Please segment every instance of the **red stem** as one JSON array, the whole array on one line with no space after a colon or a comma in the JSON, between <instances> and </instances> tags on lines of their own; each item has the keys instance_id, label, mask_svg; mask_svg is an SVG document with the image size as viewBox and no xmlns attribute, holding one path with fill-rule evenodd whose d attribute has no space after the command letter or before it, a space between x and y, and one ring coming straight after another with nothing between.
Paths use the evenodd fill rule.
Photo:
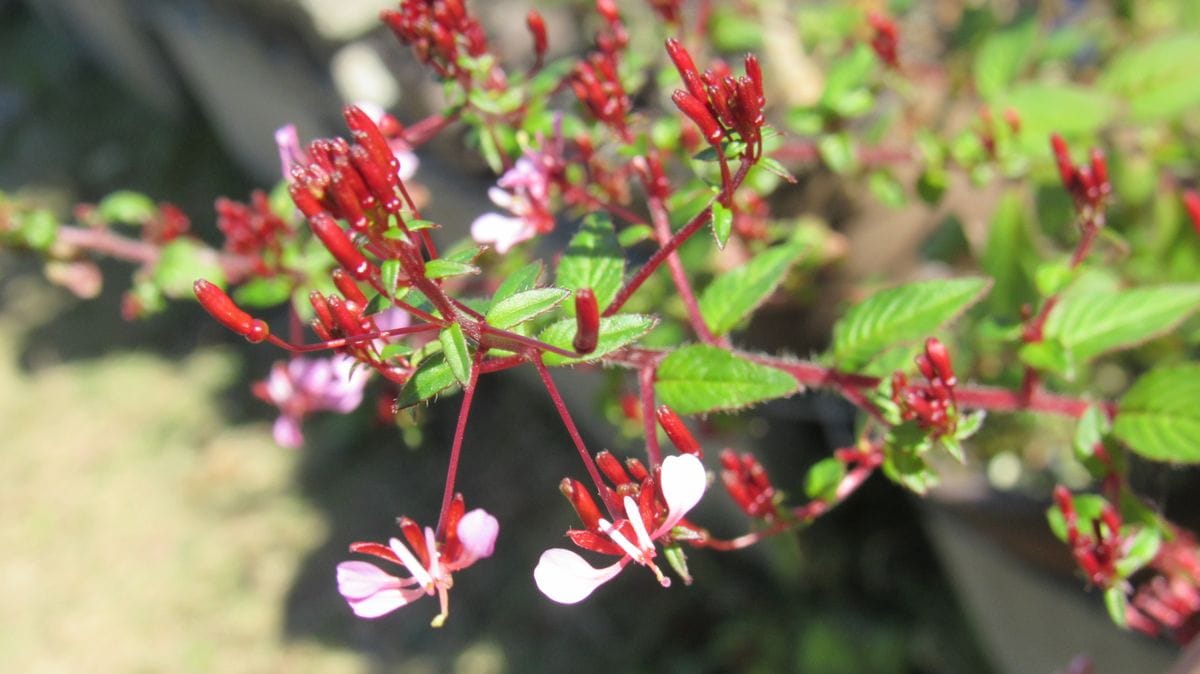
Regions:
<instances>
[{"instance_id":1,"label":"red stem","mask_svg":"<svg viewBox=\"0 0 1200 674\"><path fill-rule=\"evenodd\" d=\"M666 258L667 263L673 282L688 315L689 321L699 339L706 344L728 347L728 343L717 338L705 323L689 279L678 254L671 252ZM665 206L660 198L651 197L648 201L655 236L661 246L665 246L671 239L669 219Z\"/></svg>"},{"instance_id":2,"label":"red stem","mask_svg":"<svg viewBox=\"0 0 1200 674\"><path fill-rule=\"evenodd\" d=\"M453 497L455 481L461 453L461 449L465 435L465 430L480 371L480 364L487 350L479 349L475 353L468 381L464 389L464 396L456 426L455 433L451 449L442 502L439 514L437 529L437 539L444 540L445 533L444 528L446 519Z\"/></svg>"},{"instance_id":3,"label":"red stem","mask_svg":"<svg viewBox=\"0 0 1200 674\"><path fill-rule=\"evenodd\" d=\"M656 410L654 384L656 369L653 365L639 369L639 390L644 431L646 438L646 446L648 459L651 467L661 465L661 450L658 439L656 420Z\"/></svg>"}]
</instances>

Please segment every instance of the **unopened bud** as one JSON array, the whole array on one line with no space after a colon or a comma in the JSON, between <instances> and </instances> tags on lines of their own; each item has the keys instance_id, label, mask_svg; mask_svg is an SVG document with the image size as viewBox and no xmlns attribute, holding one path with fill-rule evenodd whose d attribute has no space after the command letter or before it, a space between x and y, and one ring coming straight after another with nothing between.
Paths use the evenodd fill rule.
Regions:
<instances>
[{"instance_id":1,"label":"unopened bud","mask_svg":"<svg viewBox=\"0 0 1200 674\"><path fill-rule=\"evenodd\" d=\"M1200 194L1193 190L1187 190L1183 196L1184 205L1190 219L1198 234L1200 232Z\"/></svg>"},{"instance_id":2,"label":"unopened bud","mask_svg":"<svg viewBox=\"0 0 1200 674\"><path fill-rule=\"evenodd\" d=\"M334 284L346 299L355 303L361 307L365 307L368 303L366 296L362 293L356 282L342 268L338 268L333 270L331 274Z\"/></svg>"},{"instance_id":3,"label":"unopened bud","mask_svg":"<svg viewBox=\"0 0 1200 674\"><path fill-rule=\"evenodd\" d=\"M723 132L720 125L703 102L695 96L684 90L676 90L672 96L673 102L685 115L695 123L709 143L716 143L721 139Z\"/></svg>"},{"instance_id":4,"label":"unopened bud","mask_svg":"<svg viewBox=\"0 0 1200 674\"><path fill-rule=\"evenodd\" d=\"M570 503L586 528L591 529L598 527L598 522L601 518L601 514L595 501L582 483L570 478L564 478L560 484L560 490Z\"/></svg>"},{"instance_id":5,"label":"unopened bud","mask_svg":"<svg viewBox=\"0 0 1200 674\"><path fill-rule=\"evenodd\" d=\"M656 411L656 419L670 440L681 453L694 455L698 458L703 458L702 448L680 417L668 405L660 405Z\"/></svg>"},{"instance_id":6,"label":"unopened bud","mask_svg":"<svg viewBox=\"0 0 1200 674\"><path fill-rule=\"evenodd\" d=\"M581 288L575 292L575 304L577 329L573 344L575 351L581 354L587 354L593 352L598 344L600 324L600 312L594 293L590 288Z\"/></svg>"},{"instance_id":7,"label":"unopened bud","mask_svg":"<svg viewBox=\"0 0 1200 674\"><path fill-rule=\"evenodd\" d=\"M339 264L352 277L357 280L365 280L371 277L375 271L374 267L361 253L346 233L327 212L322 211L309 218L310 228Z\"/></svg>"},{"instance_id":8,"label":"unopened bud","mask_svg":"<svg viewBox=\"0 0 1200 674\"><path fill-rule=\"evenodd\" d=\"M597 453L595 457L597 466L604 475L615 486L619 487L631 483L631 479L625 471L616 457L606 450Z\"/></svg>"},{"instance_id":9,"label":"unopened bud","mask_svg":"<svg viewBox=\"0 0 1200 674\"><path fill-rule=\"evenodd\" d=\"M531 9L528 13L526 19L526 24L533 38L535 54L538 64L541 64L548 48L548 41L546 28L544 20L541 14L536 11Z\"/></svg>"},{"instance_id":10,"label":"unopened bud","mask_svg":"<svg viewBox=\"0 0 1200 674\"><path fill-rule=\"evenodd\" d=\"M217 286L202 278L194 282L193 290L201 306L221 324L253 343L260 343L269 336L269 328L262 320L256 319L239 308L226 293Z\"/></svg>"}]
</instances>

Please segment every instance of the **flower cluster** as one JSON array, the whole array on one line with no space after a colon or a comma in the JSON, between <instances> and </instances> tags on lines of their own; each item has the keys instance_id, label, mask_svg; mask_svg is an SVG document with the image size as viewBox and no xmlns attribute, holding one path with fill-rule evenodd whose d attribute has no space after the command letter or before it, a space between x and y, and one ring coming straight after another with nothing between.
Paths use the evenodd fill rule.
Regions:
<instances>
[{"instance_id":1,"label":"flower cluster","mask_svg":"<svg viewBox=\"0 0 1200 674\"><path fill-rule=\"evenodd\" d=\"M453 586L453 574L492 554L499 529L498 520L481 508L466 512L462 494L457 493L437 534L431 527L420 528L412 519L402 516L397 522L404 539L390 538L388 545L371 542L357 542L350 545L351 552L371 555L401 567L409 574L399 578L366 561L345 561L337 565L338 589L356 615L365 618L377 618L409 604L425 595L439 596L440 612L432 621L433 627L441 626L449 615L448 592Z\"/></svg>"},{"instance_id":2,"label":"flower cluster","mask_svg":"<svg viewBox=\"0 0 1200 674\"><path fill-rule=\"evenodd\" d=\"M403 43L410 46L419 61L429 66L444 79L454 79L465 74L459 61L462 56L479 57L488 51L486 34L476 18L467 11L463 0L403 0L398 10L387 10L381 13L382 20Z\"/></svg>"},{"instance_id":3,"label":"flower cluster","mask_svg":"<svg viewBox=\"0 0 1200 674\"><path fill-rule=\"evenodd\" d=\"M225 249L231 252L246 255L258 256L268 251L277 255L280 247L280 237L288 234L290 229L284 221L271 210L267 195L261 190L255 190L251 195L250 204L245 204L226 198L217 198L215 205L217 216L217 226L225 238Z\"/></svg>"},{"instance_id":4,"label":"flower cluster","mask_svg":"<svg viewBox=\"0 0 1200 674\"><path fill-rule=\"evenodd\" d=\"M657 554L656 543L700 538L701 532L683 521L684 516L698 503L707 485L707 476L702 463L694 455L686 454L667 457L660 468L653 473L648 472L640 462L632 459L626 463L627 471L606 451L596 456L597 464L616 488L615 493L601 484L602 496L612 518L606 519L582 483L568 478L562 481L561 490L575 509L585 527L581 530L568 530L567 535L576 545L586 550L621 557L614 564L600 568L593 567L576 552L555 547L543 553L534 572L534 579L539 589L549 598L559 603L574 604L588 597L594 590L614 577L632 561L652 571L663 587L670 586L670 581L653 561Z\"/></svg>"},{"instance_id":5,"label":"flower cluster","mask_svg":"<svg viewBox=\"0 0 1200 674\"><path fill-rule=\"evenodd\" d=\"M867 18L873 33L870 42L870 46L880 60L890 68L899 70L898 48L899 40L897 24L890 16L877 12L870 12Z\"/></svg>"},{"instance_id":6,"label":"flower cluster","mask_svg":"<svg viewBox=\"0 0 1200 674\"><path fill-rule=\"evenodd\" d=\"M1178 644L1186 644L1200 632L1200 547L1192 534L1176 527L1169 538L1163 542L1150 566L1156 573L1151 579L1138 587L1125 611L1128 626L1155 638L1164 630Z\"/></svg>"},{"instance_id":7,"label":"flower cluster","mask_svg":"<svg viewBox=\"0 0 1200 674\"><path fill-rule=\"evenodd\" d=\"M1117 562L1122 556L1126 541L1121 533L1122 519L1118 511L1111 504L1105 503L1098 518L1091 520L1092 532L1080 531L1079 520L1071 494L1068 489L1060 485L1054 490L1054 499L1065 521L1067 542L1076 561L1090 583L1106 589L1119 581Z\"/></svg>"},{"instance_id":8,"label":"flower cluster","mask_svg":"<svg viewBox=\"0 0 1200 674\"><path fill-rule=\"evenodd\" d=\"M916 363L926 382L924 386L910 385L906 376L901 372L894 373L892 379L892 399L900 411L901 417L904 421L916 420L919 426L935 437L952 436L956 429L958 417L954 391L957 382L945 344L934 338L926 340L924 353L917 356Z\"/></svg>"},{"instance_id":9,"label":"flower cluster","mask_svg":"<svg viewBox=\"0 0 1200 674\"><path fill-rule=\"evenodd\" d=\"M254 395L280 409L280 415L273 425L273 436L277 444L291 449L303 445L302 420L310 413L321 411L332 411L345 414L353 410L361 403L368 373L365 369L355 367L356 361L343 355L324 358L297 357L285 362L275 362L266 380L256 382L252 389Z\"/></svg>"},{"instance_id":10,"label":"flower cluster","mask_svg":"<svg viewBox=\"0 0 1200 674\"><path fill-rule=\"evenodd\" d=\"M1062 185L1072 197L1076 211L1097 226L1103 225L1104 204L1113 190L1109 178L1106 158L1101 150L1093 147L1087 165L1074 165L1068 147L1062 136L1056 133L1051 135L1051 144Z\"/></svg>"},{"instance_id":11,"label":"flower cluster","mask_svg":"<svg viewBox=\"0 0 1200 674\"><path fill-rule=\"evenodd\" d=\"M750 517L764 520L769 523L778 519L780 515L777 493L761 463L749 451L739 455L726 448L719 457L722 468L721 479L731 497L741 510Z\"/></svg>"},{"instance_id":12,"label":"flower cluster","mask_svg":"<svg viewBox=\"0 0 1200 674\"><path fill-rule=\"evenodd\" d=\"M749 53L745 58L745 75L736 78L722 61L700 74L686 48L677 40L671 39L666 42L667 51L682 79L686 89L676 90L672 96L673 102L698 128L707 141L715 147L734 134L746 145L746 153L752 160L761 156L762 134L765 118L763 113L765 102L761 69L756 57Z\"/></svg>"}]
</instances>

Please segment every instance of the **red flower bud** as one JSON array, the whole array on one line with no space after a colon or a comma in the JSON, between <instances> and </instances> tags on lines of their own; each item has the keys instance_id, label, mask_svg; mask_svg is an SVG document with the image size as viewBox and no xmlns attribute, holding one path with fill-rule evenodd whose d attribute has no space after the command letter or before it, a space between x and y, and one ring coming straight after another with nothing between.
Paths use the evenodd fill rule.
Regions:
<instances>
[{"instance_id":1,"label":"red flower bud","mask_svg":"<svg viewBox=\"0 0 1200 674\"><path fill-rule=\"evenodd\" d=\"M945 345L935 338L931 337L926 340L925 347L925 354L940 380L948 387L956 386L956 378L952 367L951 360Z\"/></svg>"},{"instance_id":2,"label":"red flower bud","mask_svg":"<svg viewBox=\"0 0 1200 674\"><path fill-rule=\"evenodd\" d=\"M309 294L310 303L314 310L316 316L316 320L328 333L329 329L336 328L337 324L332 312L324 296L318 291L314 290ZM327 336L322 338L328 340Z\"/></svg>"},{"instance_id":3,"label":"red flower bud","mask_svg":"<svg viewBox=\"0 0 1200 674\"><path fill-rule=\"evenodd\" d=\"M575 304L577 329L573 344L575 351L581 354L587 354L592 352L597 348L600 324L600 312L594 293L590 288L581 288L575 292Z\"/></svg>"},{"instance_id":4,"label":"red flower bud","mask_svg":"<svg viewBox=\"0 0 1200 674\"><path fill-rule=\"evenodd\" d=\"M1106 159L1103 151L1098 148L1093 148L1090 155L1091 171L1096 183L1097 188L1100 190L1101 194L1108 194L1111 190Z\"/></svg>"},{"instance_id":5,"label":"red flower bud","mask_svg":"<svg viewBox=\"0 0 1200 674\"><path fill-rule=\"evenodd\" d=\"M656 411L656 419L670 440L681 453L694 455L699 458L703 458L702 448L679 416L668 405L660 405Z\"/></svg>"},{"instance_id":6,"label":"red flower bud","mask_svg":"<svg viewBox=\"0 0 1200 674\"><path fill-rule=\"evenodd\" d=\"M721 139L723 132L721 127L701 100L686 91L676 90L672 96L672 100L678 108L696 124L709 143L716 143Z\"/></svg>"},{"instance_id":7,"label":"red flower bud","mask_svg":"<svg viewBox=\"0 0 1200 674\"><path fill-rule=\"evenodd\" d=\"M667 51L689 93L698 100L703 101L708 97L697 69L689 53L681 43L673 37L666 41Z\"/></svg>"},{"instance_id":8,"label":"red flower bud","mask_svg":"<svg viewBox=\"0 0 1200 674\"><path fill-rule=\"evenodd\" d=\"M1013 134L1020 134L1021 126L1022 121L1019 113L1015 108L1009 107L1003 111L1004 118Z\"/></svg>"},{"instance_id":9,"label":"red flower bud","mask_svg":"<svg viewBox=\"0 0 1200 674\"><path fill-rule=\"evenodd\" d=\"M598 527L598 520L601 519L601 514L596 503L584 485L577 480L565 477L560 484L560 490L570 503L587 529L594 529Z\"/></svg>"},{"instance_id":10,"label":"red flower bud","mask_svg":"<svg viewBox=\"0 0 1200 674\"><path fill-rule=\"evenodd\" d=\"M753 85L756 96L756 105L760 109L765 106L765 98L761 67L756 57L752 54L748 54L745 58L745 68L746 74Z\"/></svg>"},{"instance_id":11,"label":"red flower bud","mask_svg":"<svg viewBox=\"0 0 1200 674\"><path fill-rule=\"evenodd\" d=\"M1073 191L1073 187L1075 178L1075 172L1073 163L1070 157L1069 150L1065 141L1060 134L1055 133L1051 135L1051 144L1062 183L1069 191Z\"/></svg>"},{"instance_id":12,"label":"red flower bud","mask_svg":"<svg viewBox=\"0 0 1200 674\"><path fill-rule=\"evenodd\" d=\"M1200 233L1200 194L1193 190L1187 190L1183 196L1185 208L1197 232Z\"/></svg>"},{"instance_id":13,"label":"red flower bud","mask_svg":"<svg viewBox=\"0 0 1200 674\"><path fill-rule=\"evenodd\" d=\"M214 318L223 325L253 343L260 343L269 336L269 327L261 320L255 319L238 307L226 293L217 286L203 279L194 281L193 290L201 306Z\"/></svg>"},{"instance_id":14,"label":"red flower bud","mask_svg":"<svg viewBox=\"0 0 1200 674\"><path fill-rule=\"evenodd\" d=\"M625 471L618 460L608 450L604 450L597 453L595 457L597 466L600 470L614 486L620 487L631 483L631 479Z\"/></svg>"},{"instance_id":15,"label":"red flower bud","mask_svg":"<svg viewBox=\"0 0 1200 674\"><path fill-rule=\"evenodd\" d=\"M372 160L376 163L383 166L389 166L394 170L398 169L399 163L392 152L386 139L373 120L366 113L356 106L351 105L344 109L344 117L356 140L369 154Z\"/></svg>"},{"instance_id":16,"label":"red flower bud","mask_svg":"<svg viewBox=\"0 0 1200 674\"><path fill-rule=\"evenodd\" d=\"M535 55L539 64L542 63L543 59L548 47L548 41L546 28L544 20L541 14L536 11L531 9L528 13L526 19L526 24L533 38Z\"/></svg>"},{"instance_id":17,"label":"red flower bud","mask_svg":"<svg viewBox=\"0 0 1200 674\"><path fill-rule=\"evenodd\" d=\"M309 218L310 226L314 234L318 237L342 268L356 280L365 280L371 277L376 271L374 267L362 254L354 244L350 238L327 212L322 211Z\"/></svg>"},{"instance_id":18,"label":"red flower bud","mask_svg":"<svg viewBox=\"0 0 1200 674\"><path fill-rule=\"evenodd\" d=\"M346 299L355 303L361 307L365 307L368 303L366 296L363 294L357 284L343 269L337 268L332 271L331 275L335 285Z\"/></svg>"}]
</instances>

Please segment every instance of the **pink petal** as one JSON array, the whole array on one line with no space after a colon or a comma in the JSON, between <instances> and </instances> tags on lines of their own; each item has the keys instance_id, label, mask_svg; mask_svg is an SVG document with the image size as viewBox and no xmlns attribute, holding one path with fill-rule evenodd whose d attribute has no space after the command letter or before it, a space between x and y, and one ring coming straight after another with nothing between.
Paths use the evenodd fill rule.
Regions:
<instances>
[{"instance_id":1,"label":"pink petal","mask_svg":"<svg viewBox=\"0 0 1200 674\"><path fill-rule=\"evenodd\" d=\"M667 532L697 504L707 487L707 475L701 460L690 454L668 456L663 462L661 473L661 489L668 508L668 514L662 525L652 534L652 538L656 538Z\"/></svg>"},{"instance_id":2,"label":"pink petal","mask_svg":"<svg viewBox=\"0 0 1200 674\"><path fill-rule=\"evenodd\" d=\"M281 171L283 179L290 182L291 169L305 162L305 158L300 143L295 125L288 124L276 130L274 135L281 162Z\"/></svg>"},{"instance_id":3,"label":"pink petal","mask_svg":"<svg viewBox=\"0 0 1200 674\"><path fill-rule=\"evenodd\" d=\"M362 599L382 590L400 588L404 586L403 580L389 574L370 563L361 561L348 561L337 564L337 580L339 593L348 599Z\"/></svg>"},{"instance_id":4,"label":"pink petal","mask_svg":"<svg viewBox=\"0 0 1200 674\"><path fill-rule=\"evenodd\" d=\"M351 609L358 617L370 619L382 616L410 603L425 594L419 589L389 589L380 591L368 597L360 599L346 599Z\"/></svg>"},{"instance_id":5,"label":"pink petal","mask_svg":"<svg viewBox=\"0 0 1200 674\"><path fill-rule=\"evenodd\" d=\"M477 218L471 225L471 236L478 243L492 243L498 253L504 254L515 245L533 237L536 230L521 218L508 217L495 213L485 213Z\"/></svg>"},{"instance_id":6,"label":"pink petal","mask_svg":"<svg viewBox=\"0 0 1200 674\"><path fill-rule=\"evenodd\" d=\"M300 420L296 417L288 415L281 415L275 421L273 427L273 437L276 443L282 447L291 449L295 449L303 446L304 438L300 426Z\"/></svg>"},{"instance_id":7,"label":"pink petal","mask_svg":"<svg viewBox=\"0 0 1200 674\"><path fill-rule=\"evenodd\" d=\"M596 569L575 553L566 549L552 548L543 553L534 572L534 579L540 591L553 601L565 604L578 603L587 597L598 587L616 576L630 560L627 556L611 566Z\"/></svg>"},{"instance_id":8,"label":"pink petal","mask_svg":"<svg viewBox=\"0 0 1200 674\"><path fill-rule=\"evenodd\" d=\"M475 509L466 513L459 521L457 528L457 535L470 561L461 565L466 566L476 560L492 556L499 528L497 519L482 509Z\"/></svg>"}]
</instances>

